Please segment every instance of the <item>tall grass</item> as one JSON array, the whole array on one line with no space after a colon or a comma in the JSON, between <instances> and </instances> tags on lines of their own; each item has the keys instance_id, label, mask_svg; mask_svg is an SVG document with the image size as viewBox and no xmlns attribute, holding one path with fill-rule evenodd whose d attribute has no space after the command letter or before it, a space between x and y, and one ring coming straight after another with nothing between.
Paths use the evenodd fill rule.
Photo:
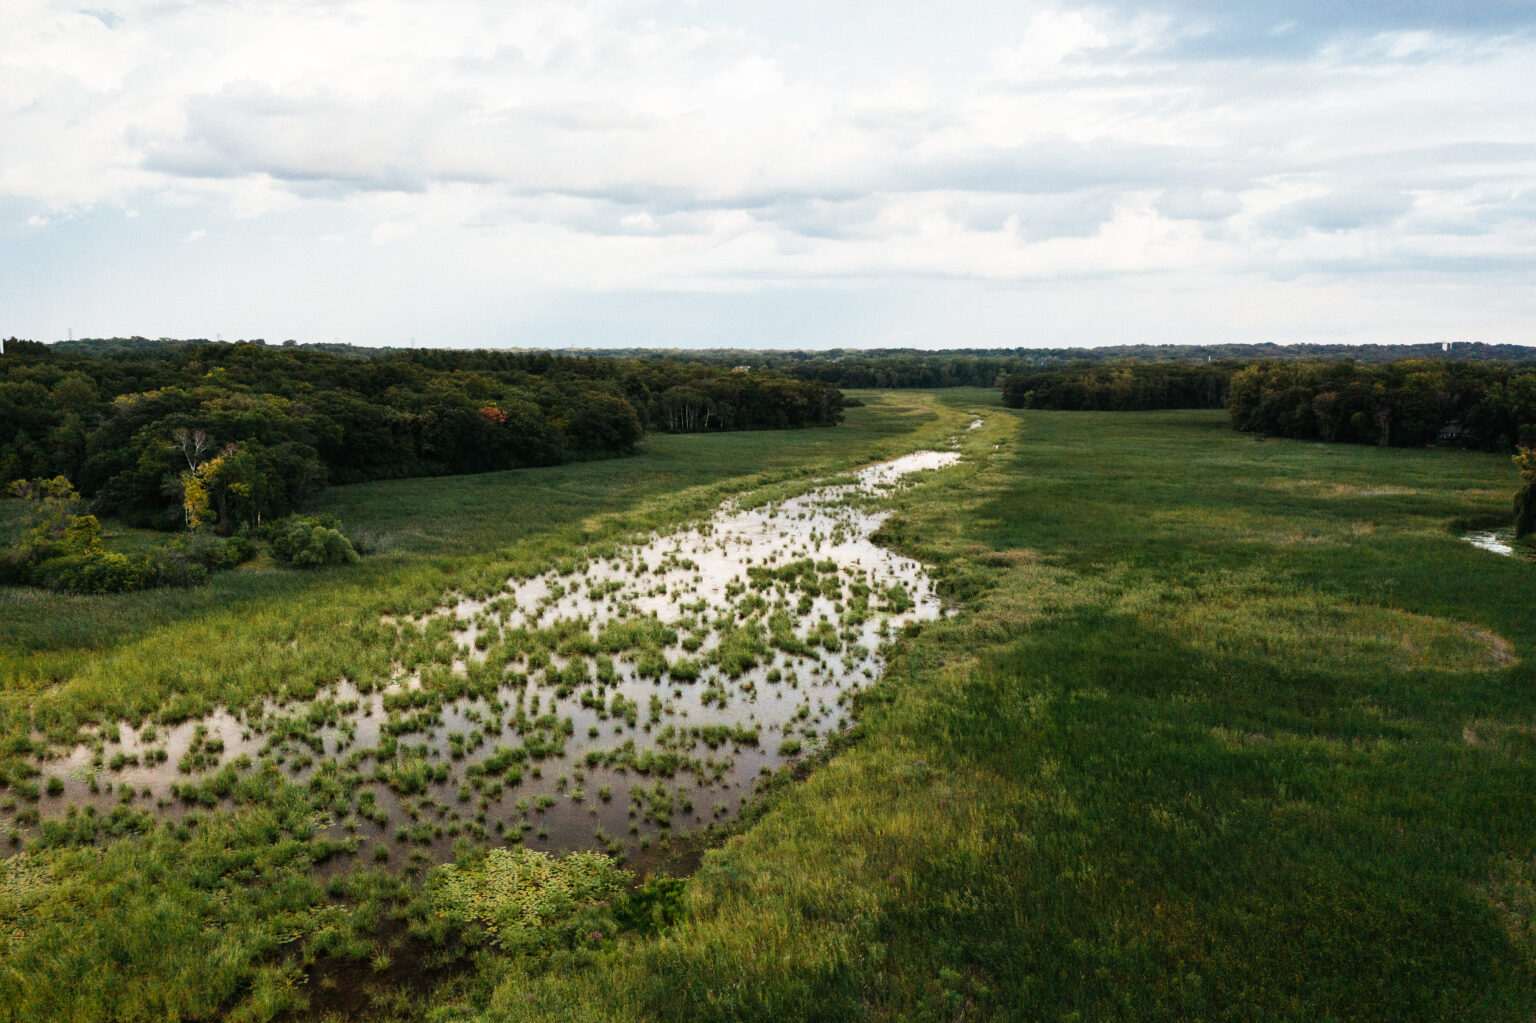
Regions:
<instances>
[{"instance_id":1,"label":"tall grass","mask_svg":"<svg viewBox=\"0 0 1536 1023\"><path fill-rule=\"evenodd\" d=\"M470 989L491 1019L1528 1019L1535 1008L1536 819L1527 806L1536 773L1531 566L1461 544L1447 525L1501 508L1514 476L1501 459L1467 453L1330 448L1234 436L1215 414L1028 413L990 421L969 440L974 459L934 487L909 492L885 539L934 562L963 613L904 641L882 684L863 702L859 739L775 805L748 833L710 855L688 889L686 919L668 934L621 947L574 970L542 960L504 960Z\"/></svg>"},{"instance_id":2,"label":"tall grass","mask_svg":"<svg viewBox=\"0 0 1536 1023\"><path fill-rule=\"evenodd\" d=\"M711 510L725 496L767 485L799 486L808 474L835 472L942 440L961 418L924 396L870 397L840 429L651 439L636 458L482 476L389 482L327 491L319 507L373 533L381 551L356 566L302 573L261 564L217 576L200 589L85 598L0 588L0 837L30 810L40 785L24 778L39 747L63 748L83 736L82 725L185 719L221 705L255 712L266 698L300 698L341 677L367 683L389 679L395 638L379 615L416 613L437 606L451 590L489 592L514 569L546 565L584 545L603 545ZM430 948L441 945L444 930L421 908L420 895L375 885L353 867L338 891L315 880L315 865L357 845L313 837L336 803L325 784L295 785L259 770L240 781L241 806L202 814L172 805L153 816L133 806L133 792L110 814L84 813L49 825L59 837L0 864L0 1019L266 1018L304 1006L303 974L321 956L390 956L383 934L409 925ZM106 836L96 847L71 847L71 835Z\"/></svg>"}]
</instances>

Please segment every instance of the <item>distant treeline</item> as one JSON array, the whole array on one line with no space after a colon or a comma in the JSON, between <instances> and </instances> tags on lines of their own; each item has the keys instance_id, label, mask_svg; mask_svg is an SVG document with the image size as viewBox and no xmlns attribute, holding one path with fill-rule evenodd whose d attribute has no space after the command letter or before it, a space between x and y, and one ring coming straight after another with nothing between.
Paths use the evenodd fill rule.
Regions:
<instances>
[{"instance_id":1,"label":"distant treeline","mask_svg":"<svg viewBox=\"0 0 1536 1023\"><path fill-rule=\"evenodd\" d=\"M737 349L669 350L606 349L583 353L618 358L661 358L724 366L744 365L775 370L801 379L822 381L843 388L937 388L958 386L1001 387L1011 377L1061 369L1080 373L1085 366L1137 363L1226 366L1227 377L1237 364L1261 361L1353 361L1374 364L1411 358L1536 364L1536 347L1456 343L1407 345L1316 345L1312 344L1132 345L1078 348L957 349L938 351L907 349L836 349L824 351L758 351ZM1209 388L1197 388L1204 405L1136 405L1127 407L1221 407L1221 399L1209 399Z\"/></svg>"},{"instance_id":2,"label":"distant treeline","mask_svg":"<svg viewBox=\"0 0 1536 1023\"><path fill-rule=\"evenodd\" d=\"M1077 364L1010 375L1003 382L1003 405L1016 408L1119 411L1163 409L1228 408L1235 429L1300 439L1416 447L1437 442L1501 451L1536 444L1536 366L1411 359L1376 365L1336 362L1209 363L1139 362Z\"/></svg>"},{"instance_id":3,"label":"distant treeline","mask_svg":"<svg viewBox=\"0 0 1536 1023\"><path fill-rule=\"evenodd\" d=\"M282 346L365 359L388 357L412 358L423 351L519 358L553 355L581 359L683 363L730 369L772 370L798 379L823 382L842 388L937 388L959 386L1000 387L1007 376L1082 365L1135 362L1184 364L1325 361L1353 361L1364 364L1380 364L1410 359L1536 364L1536 347L1475 342L1380 345L1309 344L1122 345L1093 348L960 348L937 351L913 349L860 349L802 350L593 348L550 351L479 351L432 349L368 348L339 343L305 343L285 341ZM55 351L113 352L127 358L152 357L203 342L135 337L61 342L51 346Z\"/></svg>"},{"instance_id":4,"label":"distant treeline","mask_svg":"<svg viewBox=\"0 0 1536 1023\"><path fill-rule=\"evenodd\" d=\"M843 397L836 388L772 373L650 360L620 360L499 352L420 350L387 352L366 358L308 347L247 344L107 343L101 349L11 340L0 358L0 486L12 479L66 476L100 513L119 515L131 523L169 528L196 518L187 495L196 497L220 530L292 512L309 493L326 484L410 476L478 472L631 452L645 432L766 429L835 424L842 419Z\"/></svg>"},{"instance_id":5,"label":"distant treeline","mask_svg":"<svg viewBox=\"0 0 1536 1023\"><path fill-rule=\"evenodd\" d=\"M1081 364L1010 374L1002 381L1002 403L1007 407L1064 410L1132 411L1163 409L1225 408L1228 386L1238 366L1231 363L1132 362Z\"/></svg>"},{"instance_id":6,"label":"distant treeline","mask_svg":"<svg viewBox=\"0 0 1536 1023\"><path fill-rule=\"evenodd\" d=\"M1240 344L1206 345L1132 345L1080 348L963 349L937 352L909 350L837 350L822 352L721 353L722 361L750 362L805 379L817 379L845 388L925 388L955 386L1003 387L1008 378L1047 370L1098 365L1116 366L1132 362L1194 366L1275 361L1351 360L1372 364L1414 358L1536 363L1536 347L1458 343L1444 348L1439 344L1381 346ZM1207 380L1204 371L1191 377L1166 377L1168 385L1177 389L1179 380ZM1213 405L1136 405L1127 407L1220 407L1219 399ZM1209 399L1209 388L1196 387L1195 392Z\"/></svg>"},{"instance_id":7,"label":"distant treeline","mask_svg":"<svg viewBox=\"0 0 1536 1023\"><path fill-rule=\"evenodd\" d=\"M1350 364L1262 364L1243 368L1232 376L1229 407L1235 429L1291 438L1401 446L1420 446L1438 441L1506 452L1518 446L1536 446L1536 369L1485 364L1408 360L1375 367Z\"/></svg>"}]
</instances>

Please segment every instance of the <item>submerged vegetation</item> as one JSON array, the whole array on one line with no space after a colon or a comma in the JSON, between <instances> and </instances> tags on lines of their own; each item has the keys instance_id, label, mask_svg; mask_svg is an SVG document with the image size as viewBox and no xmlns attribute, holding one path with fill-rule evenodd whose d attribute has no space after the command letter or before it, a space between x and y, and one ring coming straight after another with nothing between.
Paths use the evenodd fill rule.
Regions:
<instances>
[{"instance_id":1,"label":"submerged vegetation","mask_svg":"<svg viewBox=\"0 0 1536 1023\"><path fill-rule=\"evenodd\" d=\"M1233 435L1217 412L1128 416L1031 412L977 430L987 444L938 491L911 491L884 538L936 565L942 590L967 611L908 640L860 710L859 740L777 801L751 831L710 855L687 888L682 920L664 936L598 952L578 968L544 958L501 960L486 1019L1072 1018L1093 1019L1523 1019L1533 1010L1532 875L1536 846L1523 794L1533 779L1529 601L1530 566L1461 545L1447 528L1459 518L1502 514L1509 470L1500 458L1463 452L1323 448Z\"/></svg>"},{"instance_id":2,"label":"submerged vegetation","mask_svg":"<svg viewBox=\"0 0 1536 1023\"><path fill-rule=\"evenodd\" d=\"M725 496L756 487L769 502L794 495L811 476L908 450L941 429L924 402L875 403L843 431L795 434L789 441L744 433L691 440L658 438L638 461L462 478L447 486L406 481L332 490L322 511L369 524L380 554L316 577L264 567L220 575L200 590L60 598L6 590L3 790L0 817L26 878L58 878L0 904L0 918L19 923L8 954L4 1003L23 1019L75 1014L149 1018L229 1012L265 1019L283 1006L325 1005L325 994L295 984L357 954L391 959L375 977L388 989L423 972L423 956L446 956L460 971L475 942L469 929L441 926L424 873L447 858L466 864L521 835L559 848L629 846L648 869L689 856L716 819L685 777L745 796L756 774L723 787L715 774L734 747L758 749L758 730L670 717L671 685L649 700L598 698L613 654L596 650L596 672L539 681L515 714L514 745L487 742L489 705L465 706L440 730L446 702L500 688L477 656L456 671L450 621L434 616L420 628L388 623L439 608L446 594L493 596L508 578L544 568L567 577L581 557L612 557L625 539L710 510ZM554 715L554 690L566 691L604 730L655 732L658 749L620 742L597 762L554 762L574 740L569 711ZM172 962L190 965L213 950L223 964L197 992L182 990ZM700 698L721 686L688 679L708 650L662 662ZM660 905L654 892L617 916L631 930L652 926ZM134 964L130 974L96 971L88 984L61 981L104 956ZM591 807L611 807L630 827L575 831ZM383 693L397 657L420 668L420 685ZM372 715L356 717L362 695L325 696L339 678L371 689ZM47 951L81 925L96 933L62 961ZM573 639L556 631L525 650L548 658ZM614 652L647 645L648 629L638 628L606 644ZM829 710L806 704L795 726L814 727ZM152 921L165 914L185 924L158 934ZM422 747L424 728L443 739L440 752ZM121 882L79 901L109 875ZM485 810L498 797L511 816ZM184 881L155 883L167 871Z\"/></svg>"},{"instance_id":3,"label":"submerged vegetation","mask_svg":"<svg viewBox=\"0 0 1536 1023\"><path fill-rule=\"evenodd\" d=\"M0 624L0 814L15 853L0 866L0 1012L36 1018L590 1019L1003 1018L1527 1019L1536 1009L1536 836L1525 808L1533 777L1532 623L1529 564L1464 545L1455 532L1508 515L1509 460L1472 451L1318 446L1233 433L1220 411L1128 415L1000 410L995 392L956 389L939 396L862 394L840 431L654 437L634 460L327 489L316 510L368 529L375 555L316 573L285 572L260 560L196 589L81 597L7 588ZM882 493L878 542L925 564L952 616L907 619L929 596L918 579L884 580L834 558L874 497L812 491L813 481L919 449L955 444L963 459L935 480ZM804 527L796 547L732 570L711 590L704 549L744 526L676 545L657 540L730 498L748 522ZM869 666L844 687L827 685L832 665Z\"/></svg>"}]
</instances>

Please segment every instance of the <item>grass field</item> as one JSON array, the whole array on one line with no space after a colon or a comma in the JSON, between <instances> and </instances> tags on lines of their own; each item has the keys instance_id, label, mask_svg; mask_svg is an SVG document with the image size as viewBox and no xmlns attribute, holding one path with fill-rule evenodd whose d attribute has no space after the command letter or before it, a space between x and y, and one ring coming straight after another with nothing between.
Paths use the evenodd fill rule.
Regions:
<instances>
[{"instance_id":1,"label":"grass field","mask_svg":"<svg viewBox=\"0 0 1536 1023\"><path fill-rule=\"evenodd\" d=\"M1025 413L978 430L998 448L909 500L888 539L933 562L965 612L908 642L865 712L859 741L779 802L751 831L710 857L688 889L687 918L668 934L581 962L497 962L503 977L488 1000L490 1018L910 1019L1528 1019L1533 1009L1533 729L1531 566L1475 551L1446 530L1450 519L1502 513L1514 477L1501 459L1440 451L1384 451L1257 441L1229 432L1218 414Z\"/></svg>"},{"instance_id":2,"label":"grass field","mask_svg":"<svg viewBox=\"0 0 1536 1023\"><path fill-rule=\"evenodd\" d=\"M962 433L966 462L899 496L882 540L929 562L958 614L901 639L882 683L863 699L855 732L800 782L776 787L753 822L711 853L681 892L674 921L521 951L464 942L404 882L366 871L326 884L309 866L327 855L302 837L309 807L280 792L258 807L202 817L187 838L169 830L14 857L0 874L0 1018L273 1018L298 1004L365 1019L1449 1019L1528 1020L1536 1007L1536 713L1532 566L1460 543L1450 526L1500 520L1517 481L1506 459L1472 453L1328 447L1235 435L1219 413L1004 413L986 391L867 398L838 431L650 439L641 458L527 472L330 490L323 509L378 531L387 553L330 574L230 572L200 591L70 600L6 590L1 731L13 757L29 723L63 736L85 722L251 698L371 669L377 614L428 607L451 587L480 591L521 565L707 511L722 495L929 446L984 413L985 426ZM357 961L396 983L359 1002L319 997L328 964Z\"/></svg>"}]
</instances>

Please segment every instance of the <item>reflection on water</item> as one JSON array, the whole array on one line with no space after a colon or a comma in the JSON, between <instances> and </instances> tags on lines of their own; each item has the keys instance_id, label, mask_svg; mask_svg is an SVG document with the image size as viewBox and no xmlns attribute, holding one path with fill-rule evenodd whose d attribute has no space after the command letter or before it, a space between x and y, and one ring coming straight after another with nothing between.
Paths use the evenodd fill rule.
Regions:
<instances>
[{"instance_id":1,"label":"reflection on water","mask_svg":"<svg viewBox=\"0 0 1536 1023\"><path fill-rule=\"evenodd\" d=\"M1479 548L1501 555L1509 556L1515 554L1515 549L1512 543L1513 539L1513 530L1502 530L1498 531L1477 531L1466 534L1460 538Z\"/></svg>"},{"instance_id":2,"label":"reflection on water","mask_svg":"<svg viewBox=\"0 0 1536 1023\"><path fill-rule=\"evenodd\" d=\"M517 580L487 600L455 599L425 618L395 622L402 659L397 677L381 684L342 679L308 702L266 704L258 714L217 713L169 727L118 725L40 767L64 786L38 802L44 820L88 813L132 824L261 797L285 781L305 786L322 835L357 838L360 854L394 863L448 859L456 839L522 842L539 849L604 848L631 856L736 813L761 776L821 745L828 734L848 725L850 697L881 674L883 645L906 625L941 613L932 583L919 563L879 547L869 539L887 513L870 509L871 499L909 482L910 473L957 463L955 452L921 452L863 469L852 483L823 486L798 497L753 508L727 502L710 520L582 564Z\"/></svg>"}]
</instances>

